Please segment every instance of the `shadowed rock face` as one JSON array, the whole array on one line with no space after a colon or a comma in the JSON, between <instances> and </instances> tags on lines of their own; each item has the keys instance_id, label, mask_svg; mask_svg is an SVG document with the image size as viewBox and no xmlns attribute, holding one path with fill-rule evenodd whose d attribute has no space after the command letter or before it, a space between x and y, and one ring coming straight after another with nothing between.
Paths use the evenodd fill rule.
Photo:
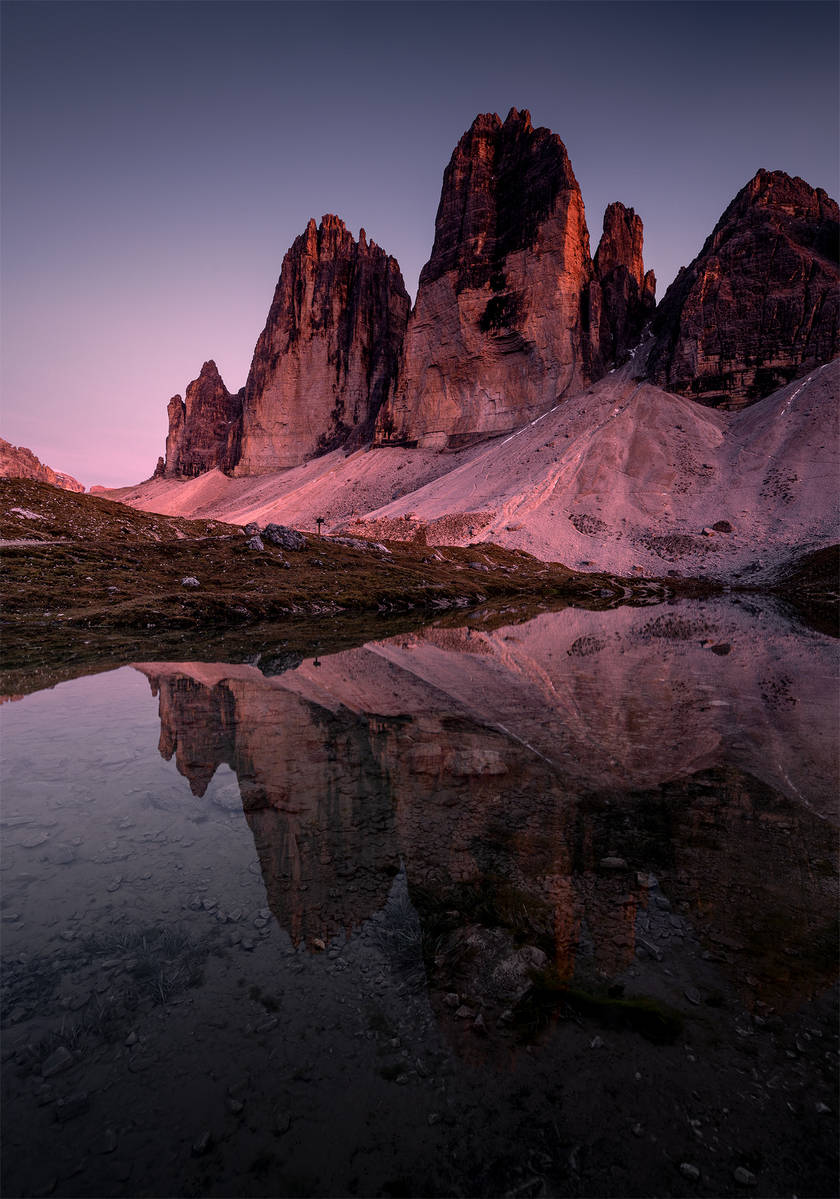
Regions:
<instances>
[{"instance_id":1,"label":"shadowed rock face","mask_svg":"<svg viewBox=\"0 0 840 1199\"><path fill-rule=\"evenodd\" d=\"M398 387L378 422L378 440L415 443L431 448L452 448L518 427L604 371L600 329L607 330L607 358L613 358L616 345L633 344L623 326L629 317L634 333L640 326L636 310L645 283L641 260L641 222L633 214L623 241L620 235L624 208L617 204L604 249L603 290L593 270L582 197L563 142L546 128L533 129L528 111L512 109L503 123L496 114L480 114L460 141L445 172L432 254L421 274L416 306L409 325ZM621 297L620 307L613 313L614 298Z\"/></svg>"},{"instance_id":2,"label":"shadowed rock face","mask_svg":"<svg viewBox=\"0 0 840 1199\"><path fill-rule=\"evenodd\" d=\"M313 219L286 255L266 325L257 343L244 396L241 456L237 474L259 474L297 465L313 455L348 443L356 445L369 438L379 409L394 380L410 305L397 262L361 232L357 243L338 216L326 215L318 228Z\"/></svg>"},{"instance_id":3,"label":"shadowed rock face","mask_svg":"<svg viewBox=\"0 0 840 1199\"><path fill-rule=\"evenodd\" d=\"M626 208L622 203L612 203L605 210L602 235L594 260L594 272L598 285L592 288L592 324L597 326L601 356L606 365L621 363L639 340L645 325L650 319L655 308L656 281L653 271L645 272L643 262L643 223L632 208Z\"/></svg>"},{"instance_id":4,"label":"shadowed rock face","mask_svg":"<svg viewBox=\"0 0 840 1199\"><path fill-rule=\"evenodd\" d=\"M691 266L682 269L665 295L654 318L655 343L647 359L647 376L663 387L714 406L739 408L763 397L817 365L831 360L840 350L838 286L838 205L821 189L812 189L802 178L761 170L734 198Z\"/></svg>"},{"instance_id":5,"label":"shadowed rock face","mask_svg":"<svg viewBox=\"0 0 840 1199\"><path fill-rule=\"evenodd\" d=\"M25 447L17 447L0 437L0 476L14 478L27 478L46 483L67 490L81 493L85 491L84 485L65 473L55 471L42 463L32 451Z\"/></svg>"},{"instance_id":6,"label":"shadowed rock face","mask_svg":"<svg viewBox=\"0 0 840 1199\"><path fill-rule=\"evenodd\" d=\"M170 400L168 406L169 432L167 437L165 463L159 463L155 473L167 476L194 477L214 468L230 471L238 459L241 434L242 392L232 395L225 386L213 360L204 363L199 376L188 385L184 402L178 394Z\"/></svg>"}]
</instances>

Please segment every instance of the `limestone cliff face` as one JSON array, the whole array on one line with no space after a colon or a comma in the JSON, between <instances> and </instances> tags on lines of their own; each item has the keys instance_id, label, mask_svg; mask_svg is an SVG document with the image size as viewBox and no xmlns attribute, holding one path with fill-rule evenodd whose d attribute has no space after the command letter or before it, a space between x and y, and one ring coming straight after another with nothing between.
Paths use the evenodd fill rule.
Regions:
<instances>
[{"instance_id":1,"label":"limestone cliff face","mask_svg":"<svg viewBox=\"0 0 840 1199\"><path fill-rule=\"evenodd\" d=\"M204 363L199 376L188 385L184 402L178 394L170 400L168 407L169 430L166 442L166 460L159 463L155 473L167 476L193 477L212 469L231 470L238 459L241 434L242 392L232 395L225 386L213 360Z\"/></svg>"},{"instance_id":2,"label":"limestone cliff face","mask_svg":"<svg viewBox=\"0 0 840 1199\"><path fill-rule=\"evenodd\" d=\"M802 178L761 170L734 198L692 264L682 269L662 300L652 326L657 339L647 360L647 376L663 387L714 406L738 408L759 399L817 365L827 362L840 351L838 283L838 205L821 189L812 189Z\"/></svg>"},{"instance_id":3,"label":"limestone cliff face","mask_svg":"<svg viewBox=\"0 0 840 1199\"><path fill-rule=\"evenodd\" d=\"M338 216L326 215L318 227L312 219L286 255L266 324L256 346L244 396L241 452L236 474L260 474L300 464L308 457L346 443L359 444L370 437L380 407L394 381L410 305L397 262L361 232L357 243Z\"/></svg>"},{"instance_id":4,"label":"limestone cliff face","mask_svg":"<svg viewBox=\"0 0 840 1199\"><path fill-rule=\"evenodd\" d=\"M599 348L604 364L609 366L623 362L631 348L638 344L642 331L654 312L656 280L653 271L645 272L643 261L643 227L641 219L632 208L626 208L622 203L612 203L605 210L602 236L593 261L595 280L591 292L591 321L598 329Z\"/></svg>"},{"instance_id":5,"label":"limestone cliff face","mask_svg":"<svg viewBox=\"0 0 840 1199\"><path fill-rule=\"evenodd\" d=\"M72 477L62 472L57 472L42 463L32 451L25 447L17 447L0 437L0 477L26 478L47 483L66 490L82 493L86 490L84 485Z\"/></svg>"},{"instance_id":6,"label":"limestone cliff face","mask_svg":"<svg viewBox=\"0 0 840 1199\"><path fill-rule=\"evenodd\" d=\"M421 275L416 304L407 332L401 376L395 393L380 415L376 433L380 442L418 443L429 448L452 447L520 426L587 381L600 366L600 353L589 326L589 287L593 274L582 197L563 142L546 128L533 129L528 111L513 109L503 123L496 114L480 114L459 142L445 171L432 254Z\"/></svg>"}]
</instances>

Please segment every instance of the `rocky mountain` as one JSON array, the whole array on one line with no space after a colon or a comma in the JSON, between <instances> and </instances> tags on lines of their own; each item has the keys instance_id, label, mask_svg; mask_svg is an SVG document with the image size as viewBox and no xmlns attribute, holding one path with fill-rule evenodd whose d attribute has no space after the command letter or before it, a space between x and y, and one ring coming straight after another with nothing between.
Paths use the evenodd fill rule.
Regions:
<instances>
[{"instance_id":1,"label":"rocky mountain","mask_svg":"<svg viewBox=\"0 0 840 1199\"><path fill-rule=\"evenodd\" d=\"M782 172L760 170L731 202L693 263L682 269L660 303L652 326L657 338L647 359L646 376L661 386L713 406L743 407L840 353L840 269L838 265L838 205L826 193Z\"/></svg>"},{"instance_id":2,"label":"rocky mountain","mask_svg":"<svg viewBox=\"0 0 840 1199\"><path fill-rule=\"evenodd\" d=\"M85 491L85 486L69 475L62 472L57 472L42 463L30 449L13 445L0 437L0 476L4 477L27 478L47 483L65 490L82 493Z\"/></svg>"},{"instance_id":3,"label":"rocky mountain","mask_svg":"<svg viewBox=\"0 0 840 1199\"><path fill-rule=\"evenodd\" d=\"M212 361L169 408L170 436L156 475L182 479L213 471L244 477L286 472L269 500L286 509L294 492L322 505L327 520L386 506L446 473L437 452L464 454L489 438L519 431L624 365L641 343L624 381L638 380L711 407L740 409L828 362L838 354L838 207L824 192L781 172L760 171L731 202L694 262L682 270L656 309L654 275L643 266L643 222L631 207L609 204L596 253L592 256L581 193L561 138L514 107L503 122L497 114L480 114L461 138L445 171L431 256L422 272L413 312L396 262L361 232L358 243L335 215L311 222L286 254L268 318L256 346L246 388L229 394ZM353 450L372 439L380 454L404 454L399 466L379 455L334 503L343 485L330 464L329 496L306 465L339 447ZM707 429L703 419L657 400L656 423L662 445L683 439L679 427ZM645 445L644 460L660 460L646 428L637 429L628 415L630 446ZM662 463L661 497L684 475L682 458ZM201 505L231 491L219 480L202 485ZM810 427L804 435L822 461L829 439ZM470 516L445 483L447 516ZM560 437L578 437L578 424L562 415ZM612 443L599 424L592 432L599 452ZM486 510L505 516L494 502L505 488L492 487ZM555 532L537 553L559 549ZM691 471L680 495L694 494ZM582 402L594 418L598 402ZM822 378L807 397L828 386Z\"/></svg>"},{"instance_id":4,"label":"rocky mountain","mask_svg":"<svg viewBox=\"0 0 840 1199\"><path fill-rule=\"evenodd\" d=\"M599 265L592 264L582 196L563 142L547 128L533 128L529 112L513 108L503 123L497 114L480 114L459 142L445 171L431 257L421 273L416 305L408 327L399 381L377 424L378 443L418 444L427 448L453 448L519 427L605 371L605 364L636 335L652 305L654 276L645 276L641 262L641 220L620 204L608 208Z\"/></svg>"},{"instance_id":5,"label":"rocky mountain","mask_svg":"<svg viewBox=\"0 0 840 1199\"><path fill-rule=\"evenodd\" d=\"M168 405L169 431L166 442L166 457L159 460L155 474L167 477L194 477L216 467L226 471L232 470L238 460L241 440L243 391L232 396L225 386L213 360L205 362L198 377L187 386L185 401L179 395L173 396Z\"/></svg>"},{"instance_id":6,"label":"rocky mountain","mask_svg":"<svg viewBox=\"0 0 840 1199\"><path fill-rule=\"evenodd\" d=\"M317 228L313 219L286 255L266 324L256 346L244 396L241 455L236 469L238 474L260 474L296 465L312 455L346 443L357 444L370 437L376 417L395 376L410 305L397 262L361 231L358 243L339 218L328 214Z\"/></svg>"},{"instance_id":7,"label":"rocky mountain","mask_svg":"<svg viewBox=\"0 0 840 1199\"><path fill-rule=\"evenodd\" d=\"M227 391L213 360L205 363L198 378L188 385L185 401L174 395L168 406L169 429L165 457L158 461L155 476L192 477L214 469L246 475L270 473L300 464L308 458L344 444L357 445L371 438L376 416L395 377L410 304L396 260L361 233L358 243L337 216L325 215L319 227L313 219L286 254L264 330L257 341L246 386L234 395Z\"/></svg>"},{"instance_id":8,"label":"rocky mountain","mask_svg":"<svg viewBox=\"0 0 840 1199\"><path fill-rule=\"evenodd\" d=\"M643 261L643 227L641 219L632 208L626 208L622 203L612 203L605 210L602 236L593 261L595 280L591 290L592 323L598 325L598 339L602 360L610 365L624 361L629 351L638 343L645 326L652 316L656 305L655 297L656 281L653 271L645 272Z\"/></svg>"}]
</instances>

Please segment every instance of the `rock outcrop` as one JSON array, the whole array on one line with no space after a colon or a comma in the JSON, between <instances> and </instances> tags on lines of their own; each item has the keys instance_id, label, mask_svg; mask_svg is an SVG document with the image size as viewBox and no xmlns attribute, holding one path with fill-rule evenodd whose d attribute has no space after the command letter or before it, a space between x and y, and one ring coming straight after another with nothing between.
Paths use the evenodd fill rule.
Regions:
<instances>
[{"instance_id":1,"label":"rock outcrop","mask_svg":"<svg viewBox=\"0 0 840 1199\"><path fill-rule=\"evenodd\" d=\"M42 463L30 449L13 445L0 437L0 477L26 478L47 483L65 490L81 493L85 492L85 486L70 475L55 471Z\"/></svg>"},{"instance_id":2,"label":"rock outcrop","mask_svg":"<svg viewBox=\"0 0 840 1199\"><path fill-rule=\"evenodd\" d=\"M409 324L399 384L395 395L380 415L377 440L453 448L521 425L585 382L590 373L587 291L593 273L582 197L563 142L546 128L533 129L529 112L512 109L503 123L496 114L480 114L459 142L445 171L432 254L421 274L415 309Z\"/></svg>"},{"instance_id":3,"label":"rock outcrop","mask_svg":"<svg viewBox=\"0 0 840 1199\"><path fill-rule=\"evenodd\" d=\"M243 392L232 394L227 390L214 361L205 362L198 377L187 386L185 401L179 395L173 396L168 405L169 432L167 436L165 460L159 460L155 475L193 477L215 468L230 472L238 460L240 447Z\"/></svg>"},{"instance_id":4,"label":"rock outcrop","mask_svg":"<svg viewBox=\"0 0 840 1199\"><path fill-rule=\"evenodd\" d=\"M528 111L513 108L503 123L496 114L480 114L459 142L445 172L432 254L421 274L416 306L409 324L397 390L380 415L377 430L378 443L418 444L428 448L454 448L519 427L602 373L617 349L631 343L652 303L653 276L645 277L641 261L641 220L618 204L608 210L600 273L592 264L582 196L561 138L544 128L533 128ZM606 358L601 347L602 326L607 332Z\"/></svg>"},{"instance_id":5,"label":"rock outcrop","mask_svg":"<svg viewBox=\"0 0 840 1199\"><path fill-rule=\"evenodd\" d=\"M398 264L361 231L358 243L337 216L325 215L319 227L313 219L287 252L266 324L256 346L244 396L241 451L236 474L261 474L297 465L313 455L346 444L357 445L370 438L379 409L394 381L410 305Z\"/></svg>"},{"instance_id":6,"label":"rock outcrop","mask_svg":"<svg viewBox=\"0 0 840 1199\"><path fill-rule=\"evenodd\" d=\"M645 272L643 261L643 227L641 219L632 208L626 208L622 203L612 203L605 210L602 235L593 263L597 286L592 286L591 321L599 330L598 338L601 357L605 365L616 365L624 361L631 348L638 344L642 331L654 313L656 282L653 271Z\"/></svg>"},{"instance_id":7,"label":"rock outcrop","mask_svg":"<svg viewBox=\"0 0 840 1199\"><path fill-rule=\"evenodd\" d=\"M786 383L836 356L840 350L838 283L838 206L826 193L784 173L761 170L733 199L693 263L682 269L660 303L652 326L657 338L647 359L647 377L661 386L713 406L739 408L765 396Z\"/></svg>"}]
</instances>

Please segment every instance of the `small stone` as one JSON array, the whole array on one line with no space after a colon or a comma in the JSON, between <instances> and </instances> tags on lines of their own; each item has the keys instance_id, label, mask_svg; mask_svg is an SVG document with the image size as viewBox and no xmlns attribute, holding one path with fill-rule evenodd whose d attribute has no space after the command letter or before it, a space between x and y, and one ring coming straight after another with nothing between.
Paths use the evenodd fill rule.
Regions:
<instances>
[{"instance_id":1,"label":"small stone","mask_svg":"<svg viewBox=\"0 0 840 1199\"><path fill-rule=\"evenodd\" d=\"M63 1046L59 1046L43 1063L41 1069L42 1077L47 1078L62 1072L68 1069L75 1064L75 1060L73 1056L67 1048Z\"/></svg>"},{"instance_id":2,"label":"small stone","mask_svg":"<svg viewBox=\"0 0 840 1199\"><path fill-rule=\"evenodd\" d=\"M42 832L36 832L28 835L20 841L20 845L25 848L36 848L43 844L49 840L49 834Z\"/></svg>"},{"instance_id":3,"label":"small stone","mask_svg":"<svg viewBox=\"0 0 840 1199\"><path fill-rule=\"evenodd\" d=\"M250 522L244 526L244 532L246 535L253 536L259 533L259 526L257 522Z\"/></svg>"},{"instance_id":4,"label":"small stone","mask_svg":"<svg viewBox=\"0 0 840 1199\"><path fill-rule=\"evenodd\" d=\"M457 1019L472 1019L475 1014L472 1009L466 1005L462 1005L456 1010L455 1015Z\"/></svg>"},{"instance_id":5,"label":"small stone","mask_svg":"<svg viewBox=\"0 0 840 1199\"><path fill-rule=\"evenodd\" d=\"M818 1102L815 1106L815 1109L818 1114L825 1114L830 1113L831 1110L829 1106L822 1102Z\"/></svg>"},{"instance_id":6,"label":"small stone","mask_svg":"<svg viewBox=\"0 0 840 1199\"><path fill-rule=\"evenodd\" d=\"M590 1043L590 1049L598 1049L604 1046L604 1042L600 1036L596 1036Z\"/></svg>"},{"instance_id":7,"label":"small stone","mask_svg":"<svg viewBox=\"0 0 840 1199\"><path fill-rule=\"evenodd\" d=\"M232 1097L227 1099L227 1110L233 1114L238 1114L242 1112L244 1108L244 1102L237 1098Z\"/></svg>"},{"instance_id":8,"label":"small stone","mask_svg":"<svg viewBox=\"0 0 840 1199\"><path fill-rule=\"evenodd\" d=\"M643 1136L643 1127L641 1123L637 1123L633 1125L632 1130L633 1134L637 1137Z\"/></svg>"},{"instance_id":9,"label":"small stone","mask_svg":"<svg viewBox=\"0 0 840 1199\"><path fill-rule=\"evenodd\" d=\"M291 1116L289 1112L283 1109L276 1109L274 1117L274 1132L278 1135L283 1135L291 1128Z\"/></svg>"},{"instance_id":10,"label":"small stone","mask_svg":"<svg viewBox=\"0 0 840 1199\"><path fill-rule=\"evenodd\" d=\"M187 587L196 587L200 586L199 580L193 576L189 576L182 578L181 585Z\"/></svg>"},{"instance_id":11,"label":"small stone","mask_svg":"<svg viewBox=\"0 0 840 1199\"><path fill-rule=\"evenodd\" d=\"M136 1031L132 1030L126 1037L124 1042L125 1046L130 1047L136 1044L138 1040L138 1037Z\"/></svg>"},{"instance_id":12,"label":"small stone","mask_svg":"<svg viewBox=\"0 0 840 1199\"><path fill-rule=\"evenodd\" d=\"M486 1036L487 1034L487 1028L482 1013L479 1013L472 1024L473 1030L476 1034Z\"/></svg>"},{"instance_id":13,"label":"small stone","mask_svg":"<svg viewBox=\"0 0 840 1199\"><path fill-rule=\"evenodd\" d=\"M427 1123L429 1126L433 1126L440 1122L441 1117L438 1112L430 1112L427 1118Z\"/></svg>"},{"instance_id":14,"label":"small stone","mask_svg":"<svg viewBox=\"0 0 840 1199\"><path fill-rule=\"evenodd\" d=\"M208 1130L204 1130L201 1134L193 1143L191 1149L193 1156L197 1157L205 1155L210 1149L213 1143L212 1133Z\"/></svg>"},{"instance_id":15,"label":"small stone","mask_svg":"<svg viewBox=\"0 0 840 1199\"><path fill-rule=\"evenodd\" d=\"M88 1110L89 1100L86 1092L79 1092L58 1100L56 1107L56 1117L61 1124L68 1121Z\"/></svg>"},{"instance_id":16,"label":"small stone","mask_svg":"<svg viewBox=\"0 0 840 1199\"><path fill-rule=\"evenodd\" d=\"M689 1002L695 1005L700 1005L701 1001L700 993L695 988L685 988L684 993L685 997L689 1000Z\"/></svg>"},{"instance_id":17,"label":"small stone","mask_svg":"<svg viewBox=\"0 0 840 1199\"><path fill-rule=\"evenodd\" d=\"M243 938L241 941L241 948L246 951L250 952L254 950L255 946L255 941L249 938Z\"/></svg>"},{"instance_id":18,"label":"small stone","mask_svg":"<svg viewBox=\"0 0 840 1199\"><path fill-rule=\"evenodd\" d=\"M744 1187L752 1187L756 1185L757 1181L756 1175L744 1167L738 1166L734 1172L734 1178L737 1184Z\"/></svg>"},{"instance_id":19,"label":"small stone","mask_svg":"<svg viewBox=\"0 0 840 1199\"><path fill-rule=\"evenodd\" d=\"M602 870L627 870L627 860L617 856L608 856L600 860L599 866Z\"/></svg>"},{"instance_id":20,"label":"small stone","mask_svg":"<svg viewBox=\"0 0 840 1199\"><path fill-rule=\"evenodd\" d=\"M688 1162L682 1162L680 1165L680 1172L687 1178L694 1180L698 1180L700 1176L700 1171L698 1167Z\"/></svg>"},{"instance_id":21,"label":"small stone","mask_svg":"<svg viewBox=\"0 0 840 1199\"><path fill-rule=\"evenodd\" d=\"M444 1003L449 1007L455 1009L459 1007L460 1001L459 996L455 993L448 993L444 995Z\"/></svg>"},{"instance_id":22,"label":"small stone","mask_svg":"<svg viewBox=\"0 0 840 1199\"><path fill-rule=\"evenodd\" d=\"M112 1153L116 1150L118 1142L118 1138L113 1128L109 1127L105 1129L95 1147L95 1152L100 1155L107 1155Z\"/></svg>"},{"instance_id":23,"label":"small stone","mask_svg":"<svg viewBox=\"0 0 840 1199\"><path fill-rule=\"evenodd\" d=\"M54 1192L58 1181L57 1177L51 1175L34 1183L31 1192L32 1196L41 1197L48 1196Z\"/></svg>"},{"instance_id":24,"label":"small stone","mask_svg":"<svg viewBox=\"0 0 840 1199\"><path fill-rule=\"evenodd\" d=\"M312 943L312 947L317 950L322 951L326 950L326 945L324 941L320 938L313 938Z\"/></svg>"},{"instance_id":25,"label":"small stone","mask_svg":"<svg viewBox=\"0 0 840 1199\"><path fill-rule=\"evenodd\" d=\"M246 544L249 549L256 551L262 551L265 547L263 541L259 535L253 535L248 540Z\"/></svg>"}]
</instances>

